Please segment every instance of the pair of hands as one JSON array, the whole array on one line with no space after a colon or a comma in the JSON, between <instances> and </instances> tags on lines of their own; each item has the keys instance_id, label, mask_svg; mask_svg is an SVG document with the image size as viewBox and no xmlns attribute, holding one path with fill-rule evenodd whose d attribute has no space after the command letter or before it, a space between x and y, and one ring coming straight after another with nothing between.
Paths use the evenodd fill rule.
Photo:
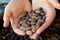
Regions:
<instances>
[{"instance_id":1,"label":"pair of hands","mask_svg":"<svg viewBox=\"0 0 60 40\"><path fill-rule=\"evenodd\" d=\"M46 18L47 17L45 21L45 23L43 23L43 25L39 28L37 30L33 35L33 32L31 31L30 30L25 32L26 31L21 30L18 28L16 23L17 23L19 13L23 11L23 10L27 10L27 11L31 10L31 5L29 1L30 0L16 0L18 1L14 0L11 0L6 7L4 13L4 18L3 16L4 23L4 27L8 27L10 21L12 26L13 31L19 35L27 35L25 34L30 35L30 38L33 39L34 39L42 32L47 28L48 28L48 27L53 21L56 15L55 8L60 9L60 3L59 5L58 0L32 0L32 5L33 9L34 9L38 7L42 7L44 10L46 14ZM23 15L21 14L20 14L21 16ZM36 6L37 4L37 7Z\"/></svg>"}]
</instances>

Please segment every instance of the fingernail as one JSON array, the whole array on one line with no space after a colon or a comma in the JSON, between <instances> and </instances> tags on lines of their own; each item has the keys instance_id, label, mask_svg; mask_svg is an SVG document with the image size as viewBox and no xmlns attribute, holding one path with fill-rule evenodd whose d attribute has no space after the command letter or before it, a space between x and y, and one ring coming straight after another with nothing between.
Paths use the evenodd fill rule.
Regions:
<instances>
[{"instance_id":1,"label":"fingernail","mask_svg":"<svg viewBox=\"0 0 60 40\"><path fill-rule=\"evenodd\" d=\"M8 25L7 26L4 22L3 27L7 27Z\"/></svg>"},{"instance_id":2,"label":"fingernail","mask_svg":"<svg viewBox=\"0 0 60 40\"><path fill-rule=\"evenodd\" d=\"M5 23L4 25L3 23L3 27L6 27Z\"/></svg>"},{"instance_id":3,"label":"fingernail","mask_svg":"<svg viewBox=\"0 0 60 40\"><path fill-rule=\"evenodd\" d=\"M27 36L28 35L32 35L34 33L31 31L26 31Z\"/></svg>"}]
</instances>

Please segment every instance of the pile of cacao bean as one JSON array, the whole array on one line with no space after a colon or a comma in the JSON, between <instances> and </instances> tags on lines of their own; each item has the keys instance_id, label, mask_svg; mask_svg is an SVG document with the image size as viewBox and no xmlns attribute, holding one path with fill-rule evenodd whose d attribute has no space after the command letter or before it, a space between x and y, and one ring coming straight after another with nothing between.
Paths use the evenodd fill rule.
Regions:
<instances>
[{"instance_id":1,"label":"pile of cacao bean","mask_svg":"<svg viewBox=\"0 0 60 40\"><path fill-rule=\"evenodd\" d=\"M45 22L46 16L44 15L46 15L42 8L38 8L40 9L33 10L29 12L25 11L24 15L25 14L24 16L20 18L19 25L20 25L20 29L25 30L23 31L32 30L34 32Z\"/></svg>"}]
</instances>

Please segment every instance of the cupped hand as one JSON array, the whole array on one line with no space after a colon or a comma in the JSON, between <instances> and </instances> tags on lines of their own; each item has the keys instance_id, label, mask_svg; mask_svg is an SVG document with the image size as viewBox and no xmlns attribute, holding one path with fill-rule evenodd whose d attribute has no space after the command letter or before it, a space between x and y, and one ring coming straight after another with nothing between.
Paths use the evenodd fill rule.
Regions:
<instances>
[{"instance_id":1,"label":"cupped hand","mask_svg":"<svg viewBox=\"0 0 60 40\"><path fill-rule=\"evenodd\" d=\"M34 10L40 7L40 8L44 8L43 9L46 14L46 19L44 23L43 23L41 27L40 25L40 29L39 27L35 33L32 33L34 34L29 37L32 39L38 38L36 37L43 32L43 31L49 27L49 26L53 21L56 15L56 13L55 8L60 9L60 5L57 0L32 0L32 4L33 10ZM56 4L56 5L55 6L55 4ZM37 5L37 6L36 7L36 5Z\"/></svg>"},{"instance_id":2,"label":"cupped hand","mask_svg":"<svg viewBox=\"0 0 60 40\"><path fill-rule=\"evenodd\" d=\"M45 21L40 28L38 28L36 32L32 35L29 37L32 39L34 39L40 34L47 28L48 28L48 27L53 21L56 15L55 8L60 9L60 5L58 1L59 0L35 0L37 1L33 0L32 5L33 3L33 9L37 8L42 7L44 10L46 14L46 18L47 17ZM37 7L36 6L37 4Z\"/></svg>"},{"instance_id":3,"label":"cupped hand","mask_svg":"<svg viewBox=\"0 0 60 40\"><path fill-rule=\"evenodd\" d=\"M12 26L13 31L19 35L26 35L25 31L21 30L19 29L21 28L19 28L17 23L19 19L18 16L22 17L26 14L20 12L24 12L22 11L27 10L28 7L29 8L31 6L27 6L28 3L30 5L27 1L28 0L24 1L26 0L11 0L6 7L4 13L4 18L3 16L4 23L4 27L8 27L10 21ZM26 5L27 7L26 9ZM28 9L28 11L29 11L29 10Z\"/></svg>"}]
</instances>

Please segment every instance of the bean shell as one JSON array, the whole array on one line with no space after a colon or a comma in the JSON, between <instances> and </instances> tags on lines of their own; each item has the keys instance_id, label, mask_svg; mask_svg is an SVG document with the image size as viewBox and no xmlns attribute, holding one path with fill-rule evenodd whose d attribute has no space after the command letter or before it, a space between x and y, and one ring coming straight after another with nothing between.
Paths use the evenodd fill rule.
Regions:
<instances>
[{"instance_id":1,"label":"bean shell","mask_svg":"<svg viewBox=\"0 0 60 40\"><path fill-rule=\"evenodd\" d=\"M32 28L30 27L21 27L19 28L25 31L30 30Z\"/></svg>"},{"instance_id":2,"label":"bean shell","mask_svg":"<svg viewBox=\"0 0 60 40\"><path fill-rule=\"evenodd\" d=\"M35 13L40 13L42 11L38 9L37 10L36 8Z\"/></svg>"},{"instance_id":3,"label":"bean shell","mask_svg":"<svg viewBox=\"0 0 60 40\"><path fill-rule=\"evenodd\" d=\"M41 11L41 15L44 16L46 14L42 12Z\"/></svg>"}]
</instances>

